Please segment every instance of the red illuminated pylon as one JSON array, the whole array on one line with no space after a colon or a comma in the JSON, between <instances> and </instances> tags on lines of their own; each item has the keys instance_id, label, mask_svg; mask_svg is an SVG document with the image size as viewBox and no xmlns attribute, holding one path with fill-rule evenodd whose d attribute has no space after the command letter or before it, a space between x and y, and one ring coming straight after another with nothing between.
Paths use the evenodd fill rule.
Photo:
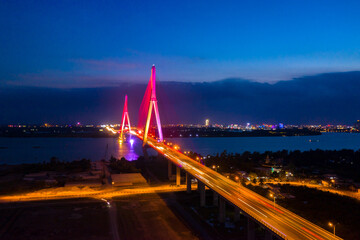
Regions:
<instances>
[{"instance_id":1,"label":"red illuminated pylon","mask_svg":"<svg viewBox=\"0 0 360 240\"><path fill-rule=\"evenodd\" d=\"M125 101L123 110L122 119L122 123L120 137L121 141L123 138L123 134L125 126L125 121L127 121L128 129L130 132L131 128L130 123L128 110L127 103L127 94L125 97Z\"/></svg>"},{"instance_id":2,"label":"red illuminated pylon","mask_svg":"<svg viewBox=\"0 0 360 240\"><path fill-rule=\"evenodd\" d=\"M160 141L163 141L163 137L160 119L159 113L156 96L156 74L155 65L153 65L151 69L151 76L148 85L148 90L150 86L151 95L149 100L147 115L147 116L144 133L143 138L143 145L145 145L147 141L148 134L150 123L151 122L152 110L154 109L159 138Z\"/></svg>"}]
</instances>

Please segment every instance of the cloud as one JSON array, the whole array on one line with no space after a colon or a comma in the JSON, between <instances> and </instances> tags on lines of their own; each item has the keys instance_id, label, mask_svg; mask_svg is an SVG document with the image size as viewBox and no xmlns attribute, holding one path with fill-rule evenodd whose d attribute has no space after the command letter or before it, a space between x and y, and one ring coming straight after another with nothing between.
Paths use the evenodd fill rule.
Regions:
<instances>
[{"instance_id":1,"label":"cloud","mask_svg":"<svg viewBox=\"0 0 360 240\"><path fill-rule=\"evenodd\" d=\"M360 108L360 72L322 74L295 79L290 81L284 81L273 84L245 81L240 81L236 79L206 83L158 82L157 93L160 115L163 123L202 123L205 118L210 118L213 123L263 123L310 124L352 124L359 116L356 110ZM65 89L45 88L22 88L0 89L0 123L36 123L40 122L63 123L69 123L79 121L86 123L96 123L119 122L125 93L129 96L129 109L131 121L135 123L147 82L140 84L121 84L117 87Z\"/></svg>"},{"instance_id":2,"label":"cloud","mask_svg":"<svg viewBox=\"0 0 360 240\"><path fill-rule=\"evenodd\" d=\"M62 88L80 88L109 87L118 86L124 82L130 82L137 81L130 77L122 78L121 76L97 75L87 75L79 73L56 71L45 71L38 74L20 74L19 77L20 81L8 81L7 84L11 86L30 86L39 87Z\"/></svg>"},{"instance_id":3,"label":"cloud","mask_svg":"<svg viewBox=\"0 0 360 240\"><path fill-rule=\"evenodd\" d=\"M316 54L307 56L283 57L268 59L234 59L222 60L199 57L188 57L155 55L132 51L129 56L116 58L92 59L71 59L66 62L71 65L67 70L51 69L46 69L39 72L18 74L14 79L7 81L7 85L57 87L63 88L86 87L115 86L123 82L134 82L143 83L148 81L152 64L156 64L158 73L157 76L160 81L201 82L210 82L228 78L240 78L247 79L258 82L269 82L273 83L283 80L288 80L306 75L311 75L326 72L339 72L359 70L360 60L358 54L346 56L339 54Z\"/></svg>"}]
</instances>

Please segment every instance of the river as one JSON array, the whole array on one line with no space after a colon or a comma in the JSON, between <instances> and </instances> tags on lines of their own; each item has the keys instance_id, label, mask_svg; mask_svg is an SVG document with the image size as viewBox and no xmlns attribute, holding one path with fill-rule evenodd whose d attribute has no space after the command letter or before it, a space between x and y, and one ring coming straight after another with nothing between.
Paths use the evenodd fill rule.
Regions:
<instances>
[{"instance_id":1,"label":"river","mask_svg":"<svg viewBox=\"0 0 360 240\"><path fill-rule=\"evenodd\" d=\"M93 160L98 160L112 156L117 158L124 157L129 160L134 160L143 154L140 139L134 139L133 145L128 142L120 144L117 138L0 138L0 164L8 164L31 163L49 161L51 157L56 157L63 161L70 161L85 158ZM250 137L228 138L175 138L167 140L180 146L182 151L194 151L204 155L220 153L225 150L228 152L239 153L246 151L259 151L257 152L284 150L294 150L327 149L332 150L351 149L358 150L360 147L360 134L352 133L325 133L318 136L280 137Z\"/></svg>"}]
</instances>

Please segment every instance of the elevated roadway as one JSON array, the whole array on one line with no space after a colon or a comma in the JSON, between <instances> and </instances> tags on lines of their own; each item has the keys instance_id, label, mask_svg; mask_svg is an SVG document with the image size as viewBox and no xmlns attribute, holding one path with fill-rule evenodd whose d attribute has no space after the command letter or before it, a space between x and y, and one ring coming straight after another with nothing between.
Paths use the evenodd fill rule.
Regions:
<instances>
[{"instance_id":1,"label":"elevated roadway","mask_svg":"<svg viewBox=\"0 0 360 240\"><path fill-rule=\"evenodd\" d=\"M328 231L295 214L288 210L277 205L274 206L272 201L265 198L242 186L194 160L161 142L156 141L154 138L148 137L147 144L165 157L173 163L191 175L211 189L219 194L223 198L240 209L253 219L266 227L278 236L284 239L288 239L299 240L303 239L324 240L326 239L337 240L341 239ZM132 134L142 139L142 136L131 130Z\"/></svg>"}]
</instances>

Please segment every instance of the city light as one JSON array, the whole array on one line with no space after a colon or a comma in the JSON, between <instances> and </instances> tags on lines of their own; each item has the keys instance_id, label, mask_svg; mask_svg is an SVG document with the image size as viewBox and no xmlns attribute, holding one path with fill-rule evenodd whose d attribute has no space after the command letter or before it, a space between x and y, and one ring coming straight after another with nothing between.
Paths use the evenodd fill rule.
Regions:
<instances>
[{"instance_id":1,"label":"city light","mask_svg":"<svg viewBox=\"0 0 360 240\"><path fill-rule=\"evenodd\" d=\"M270 198L271 196L274 200L274 209L275 207L276 201L275 203L276 196L274 194L270 193Z\"/></svg>"},{"instance_id":2,"label":"city light","mask_svg":"<svg viewBox=\"0 0 360 240\"><path fill-rule=\"evenodd\" d=\"M335 224L334 224L330 222L329 221L329 226L332 227L333 227L333 232L334 236L336 236L335 231Z\"/></svg>"}]
</instances>

